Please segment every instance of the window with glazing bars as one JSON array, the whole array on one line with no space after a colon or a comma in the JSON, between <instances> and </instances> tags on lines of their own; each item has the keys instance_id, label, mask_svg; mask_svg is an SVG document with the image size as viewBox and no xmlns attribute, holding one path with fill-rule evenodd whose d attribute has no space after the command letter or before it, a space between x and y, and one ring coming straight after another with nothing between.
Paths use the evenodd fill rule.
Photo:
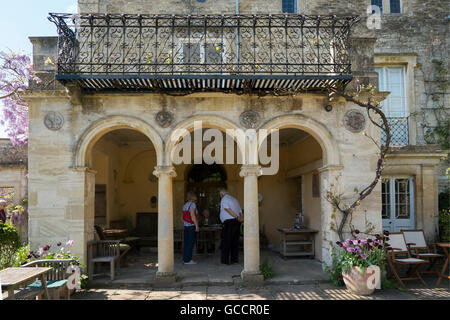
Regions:
<instances>
[{"instance_id":1,"label":"window with glazing bars","mask_svg":"<svg viewBox=\"0 0 450 320\"><path fill-rule=\"evenodd\" d=\"M285 13L297 13L297 0L282 0L282 12Z\"/></svg>"},{"instance_id":2,"label":"window with glazing bars","mask_svg":"<svg viewBox=\"0 0 450 320\"><path fill-rule=\"evenodd\" d=\"M377 6L380 8L381 14L383 11L383 0L371 0L371 5L376 6ZM374 13L376 12L371 12Z\"/></svg>"},{"instance_id":3,"label":"window with glazing bars","mask_svg":"<svg viewBox=\"0 0 450 320\"><path fill-rule=\"evenodd\" d=\"M390 13L401 13L401 0L390 0Z\"/></svg>"}]
</instances>

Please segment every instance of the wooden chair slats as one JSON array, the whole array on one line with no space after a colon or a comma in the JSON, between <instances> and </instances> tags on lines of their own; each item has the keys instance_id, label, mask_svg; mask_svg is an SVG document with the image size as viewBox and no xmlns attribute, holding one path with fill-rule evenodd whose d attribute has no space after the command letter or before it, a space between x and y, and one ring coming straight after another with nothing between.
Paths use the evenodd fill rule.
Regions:
<instances>
[{"instance_id":1,"label":"wooden chair slats","mask_svg":"<svg viewBox=\"0 0 450 320\"><path fill-rule=\"evenodd\" d=\"M108 262L110 263L110 272L111 280L114 280L115 276L115 267L117 262L117 266L118 272L120 269L120 260L121 256L120 251L120 240L94 240L88 242L88 275L89 279L93 279L94 273L95 263Z\"/></svg>"},{"instance_id":2,"label":"wooden chair slats","mask_svg":"<svg viewBox=\"0 0 450 320\"><path fill-rule=\"evenodd\" d=\"M408 280L420 280L424 286L426 285L418 270L421 265L428 263L428 261L412 257L408 249L404 236L402 232L393 232L389 234L389 240L387 243L389 244L390 248L387 253L387 257L388 263L394 276L401 286L405 287L403 281ZM400 277L399 272L404 265L409 267L406 277ZM402 257L398 257L399 254Z\"/></svg>"},{"instance_id":3,"label":"wooden chair slats","mask_svg":"<svg viewBox=\"0 0 450 320\"><path fill-rule=\"evenodd\" d=\"M437 253L437 249L436 244L433 243L433 250L431 250L426 240L424 232L421 228L417 230L401 230L404 236L410 255L419 258L427 259L430 263L427 269L421 272L424 273L428 273L435 274L439 276L439 270L433 270L434 265L439 259L443 259L444 255Z\"/></svg>"}]
</instances>

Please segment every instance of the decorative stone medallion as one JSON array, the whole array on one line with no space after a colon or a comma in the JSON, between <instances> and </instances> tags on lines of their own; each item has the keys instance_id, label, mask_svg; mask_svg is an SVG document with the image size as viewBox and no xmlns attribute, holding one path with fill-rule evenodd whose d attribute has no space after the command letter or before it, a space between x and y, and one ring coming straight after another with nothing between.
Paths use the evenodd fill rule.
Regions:
<instances>
[{"instance_id":1,"label":"decorative stone medallion","mask_svg":"<svg viewBox=\"0 0 450 320\"><path fill-rule=\"evenodd\" d=\"M161 127L165 128L169 127L172 123L174 119L174 117L172 113L167 111L161 111L156 114L156 121Z\"/></svg>"},{"instance_id":2,"label":"decorative stone medallion","mask_svg":"<svg viewBox=\"0 0 450 320\"><path fill-rule=\"evenodd\" d=\"M364 130L366 126L366 121L365 117L363 113L357 110L350 110L345 114L344 119L344 125L346 129L354 133L358 133Z\"/></svg>"},{"instance_id":3,"label":"decorative stone medallion","mask_svg":"<svg viewBox=\"0 0 450 320\"><path fill-rule=\"evenodd\" d=\"M54 112L52 111L48 113L47 114L44 119L44 123L46 127L50 130L56 131L61 129L64 123L64 119L62 115L58 112Z\"/></svg>"},{"instance_id":4,"label":"decorative stone medallion","mask_svg":"<svg viewBox=\"0 0 450 320\"><path fill-rule=\"evenodd\" d=\"M260 121L260 117L258 113L252 110L248 110L241 113L240 118L240 122L242 126L248 129L256 129Z\"/></svg>"}]
</instances>

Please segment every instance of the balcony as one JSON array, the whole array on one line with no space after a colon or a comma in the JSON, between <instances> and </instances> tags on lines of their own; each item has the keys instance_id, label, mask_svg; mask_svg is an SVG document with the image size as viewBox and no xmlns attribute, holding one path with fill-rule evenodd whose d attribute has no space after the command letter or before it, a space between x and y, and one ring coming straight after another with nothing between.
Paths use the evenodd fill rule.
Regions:
<instances>
[{"instance_id":1,"label":"balcony","mask_svg":"<svg viewBox=\"0 0 450 320\"><path fill-rule=\"evenodd\" d=\"M390 146L395 147L401 147L409 145L409 117L389 117L387 118L390 130L391 138L390 142ZM381 139L383 146L386 142L386 135L382 131Z\"/></svg>"},{"instance_id":2,"label":"balcony","mask_svg":"<svg viewBox=\"0 0 450 320\"><path fill-rule=\"evenodd\" d=\"M59 38L58 43L57 78L62 84L75 83L86 92L124 91L145 92L178 92L216 91L241 93L250 92L263 92L279 90L310 91L322 91L329 87L345 87L352 79L349 38L352 25L359 20L355 17L285 15L212 15L202 16L180 15L85 15L51 14L49 19L57 25Z\"/></svg>"}]
</instances>

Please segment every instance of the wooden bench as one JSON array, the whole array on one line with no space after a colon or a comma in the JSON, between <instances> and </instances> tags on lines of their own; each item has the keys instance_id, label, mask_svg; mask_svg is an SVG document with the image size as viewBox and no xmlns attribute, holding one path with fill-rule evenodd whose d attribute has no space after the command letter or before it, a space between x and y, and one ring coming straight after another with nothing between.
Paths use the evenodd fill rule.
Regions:
<instances>
[{"instance_id":1,"label":"wooden bench","mask_svg":"<svg viewBox=\"0 0 450 320\"><path fill-rule=\"evenodd\" d=\"M47 273L46 278L46 283L49 294L49 299L58 300L62 297L65 299L70 300L70 291L67 285L68 279L68 273L67 273L70 263L74 260L68 259L45 259L41 260L33 261L22 266L23 267L48 267L52 269ZM34 290L43 290L42 286L41 281L37 280L36 281L27 286L26 290L31 292ZM42 299L42 292L37 295L38 299ZM22 294L26 295L26 291Z\"/></svg>"},{"instance_id":2,"label":"wooden bench","mask_svg":"<svg viewBox=\"0 0 450 320\"><path fill-rule=\"evenodd\" d=\"M88 242L88 278L93 280L94 274L95 263L110 263L110 275L112 281L115 277L115 267L117 262L117 271L121 270L120 269L120 240L94 240Z\"/></svg>"}]
</instances>

